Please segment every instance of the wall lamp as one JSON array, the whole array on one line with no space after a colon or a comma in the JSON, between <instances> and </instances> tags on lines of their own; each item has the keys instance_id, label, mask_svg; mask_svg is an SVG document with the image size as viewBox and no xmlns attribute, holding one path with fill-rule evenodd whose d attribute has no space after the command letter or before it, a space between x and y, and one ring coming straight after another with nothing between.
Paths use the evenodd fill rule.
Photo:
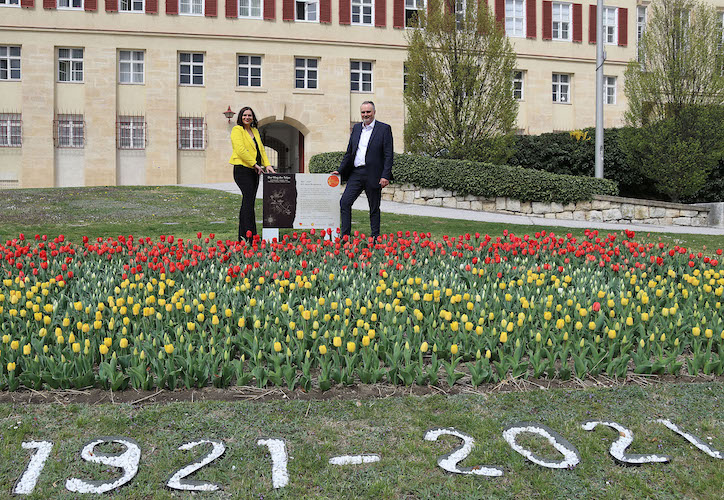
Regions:
<instances>
[{"instance_id":1,"label":"wall lamp","mask_svg":"<svg viewBox=\"0 0 724 500\"><path fill-rule=\"evenodd\" d=\"M228 120L228 122L229 124L231 119L235 114L235 112L231 110L230 106L228 106L227 109L223 114Z\"/></svg>"}]
</instances>

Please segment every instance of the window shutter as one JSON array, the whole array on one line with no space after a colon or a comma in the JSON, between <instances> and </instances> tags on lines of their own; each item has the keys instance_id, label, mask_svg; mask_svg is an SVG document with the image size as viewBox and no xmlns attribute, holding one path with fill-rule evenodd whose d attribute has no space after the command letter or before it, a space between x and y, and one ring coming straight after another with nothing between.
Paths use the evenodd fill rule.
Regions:
<instances>
[{"instance_id":1,"label":"window shutter","mask_svg":"<svg viewBox=\"0 0 724 500\"><path fill-rule=\"evenodd\" d=\"M495 17L496 21L503 30L505 30L505 0L495 0Z\"/></svg>"},{"instance_id":2,"label":"window shutter","mask_svg":"<svg viewBox=\"0 0 724 500\"><path fill-rule=\"evenodd\" d=\"M178 4L180 0L166 0L166 14L169 15L177 15L179 10Z\"/></svg>"},{"instance_id":3,"label":"window shutter","mask_svg":"<svg viewBox=\"0 0 724 500\"><path fill-rule=\"evenodd\" d=\"M284 21L295 21L295 0L283 0L283 9L282 16Z\"/></svg>"},{"instance_id":4,"label":"window shutter","mask_svg":"<svg viewBox=\"0 0 724 500\"><path fill-rule=\"evenodd\" d=\"M595 44L597 39L597 5L589 5L589 43Z\"/></svg>"},{"instance_id":5,"label":"window shutter","mask_svg":"<svg viewBox=\"0 0 724 500\"><path fill-rule=\"evenodd\" d=\"M105 0L105 10L108 12L117 12L118 10L118 0Z\"/></svg>"},{"instance_id":6,"label":"window shutter","mask_svg":"<svg viewBox=\"0 0 724 500\"><path fill-rule=\"evenodd\" d=\"M375 6L375 27L386 27L386 4L387 0L374 0Z\"/></svg>"},{"instance_id":7,"label":"window shutter","mask_svg":"<svg viewBox=\"0 0 724 500\"><path fill-rule=\"evenodd\" d=\"M542 40L552 40L552 2L548 0L543 0L542 21Z\"/></svg>"},{"instance_id":8,"label":"window shutter","mask_svg":"<svg viewBox=\"0 0 724 500\"><path fill-rule=\"evenodd\" d=\"M574 3L573 6L573 42L582 42L582 4L578 4Z\"/></svg>"},{"instance_id":9,"label":"window shutter","mask_svg":"<svg viewBox=\"0 0 724 500\"><path fill-rule=\"evenodd\" d=\"M34 0L21 0L21 7L26 8L30 8L34 7Z\"/></svg>"},{"instance_id":10,"label":"window shutter","mask_svg":"<svg viewBox=\"0 0 724 500\"><path fill-rule=\"evenodd\" d=\"M98 6L96 5L98 4L97 0L85 0L84 5L84 10L87 11L97 11Z\"/></svg>"},{"instance_id":11,"label":"window shutter","mask_svg":"<svg viewBox=\"0 0 724 500\"><path fill-rule=\"evenodd\" d=\"M393 27L400 29L404 28L405 22L405 0L393 0Z\"/></svg>"},{"instance_id":12,"label":"window shutter","mask_svg":"<svg viewBox=\"0 0 724 500\"><path fill-rule=\"evenodd\" d=\"M145 3L145 12L149 14L154 14L158 13L158 0L146 0Z\"/></svg>"},{"instance_id":13,"label":"window shutter","mask_svg":"<svg viewBox=\"0 0 724 500\"><path fill-rule=\"evenodd\" d=\"M238 0L226 0L225 7L225 16L228 18L238 18ZM174 0L172 1L178 2L178 0ZM177 8L178 10L178 5Z\"/></svg>"},{"instance_id":14,"label":"window shutter","mask_svg":"<svg viewBox=\"0 0 724 500\"><path fill-rule=\"evenodd\" d=\"M56 7L56 0L43 0L43 8L48 9L55 9Z\"/></svg>"},{"instance_id":15,"label":"window shutter","mask_svg":"<svg viewBox=\"0 0 724 500\"><path fill-rule=\"evenodd\" d=\"M619 8L618 11L619 20L618 18L619 23L618 44L621 46L627 46L628 40L628 8Z\"/></svg>"},{"instance_id":16,"label":"window shutter","mask_svg":"<svg viewBox=\"0 0 724 500\"><path fill-rule=\"evenodd\" d=\"M444 5L445 13L449 14L454 13L454 0L444 0Z\"/></svg>"},{"instance_id":17,"label":"window shutter","mask_svg":"<svg viewBox=\"0 0 724 500\"><path fill-rule=\"evenodd\" d=\"M218 0L205 0L205 4L204 13L206 17L216 17L218 14ZM146 0L147 2L150 0Z\"/></svg>"},{"instance_id":18,"label":"window shutter","mask_svg":"<svg viewBox=\"0 0 724 500\"><path fill-rule=\"evenodd\" d=\"M327 24L331 23L331 0L320 0L320 23L324 23Z\"/></svg>"},{"instance_id":19,"label":"window shutter","mask_svg":"<svg viewBox=\"0 0 724 500\"><path fill-rule=\"evenodd\" d=\"M351 7L350 0L339 0L339 25L347 25L351 24Z\"/></svg>"},{"instance_id":20,"label":"window shutter","mask_svg":"<svg viewBox=\"0 0 724 500\"><path fill-rule=\"evenodd\" d=\"M275 20L276 16L276 4L275 0L264 0L264 11L263 16L265 20Z\"/></svg>"},{"instance_id":21,"label":"window shutter","mask_svg":"<svg viewBox=\"0 0 724 500\"><path fill-rule=\"evenodd\" d=\"M536 38L536 21L537 23L536 14L536 0L527 0L526 5L526 34L527 38L534 39Z\"/></svg>"}]
</instances>

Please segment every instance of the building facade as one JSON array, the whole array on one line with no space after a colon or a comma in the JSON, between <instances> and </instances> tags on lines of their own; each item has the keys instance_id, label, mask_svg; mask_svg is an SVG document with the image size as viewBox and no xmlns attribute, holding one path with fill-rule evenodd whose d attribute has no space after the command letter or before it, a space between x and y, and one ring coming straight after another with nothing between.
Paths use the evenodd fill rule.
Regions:
<instances>
[{"instance_id":1,"label":"building facade","mask_svg":"<svg viewBox=\"0 0 724 500\"><path fill-rule=\"evenodd\" d=\"M379 119L392 125L398 153L404 150L402 134L405 117L403 93L407 25L418 10L427 8L422 0L0 0L0 188L66 186L222 182L231 180L229 133L237 118L223 115L249 104L255 110L270 159L283 172L303 172L312 154L345 149L351 124L359 119L359 105L366 100L375 101ZM596 0L562 1L532 0L488 0L489 7L509 35L519 59L513 79L515 96L520 102L518 125L520 133L534 134L593 126L595 117L595 38ZM605 10L605 126L621 126L626 103L623 93L623 76L627 62L636 58L637 39L645 24L647 2L639 0L607 0ZM464 12L464 0L448 7ZM710 0L724 9L724 0Z\"/></svg>"}]
</instances>

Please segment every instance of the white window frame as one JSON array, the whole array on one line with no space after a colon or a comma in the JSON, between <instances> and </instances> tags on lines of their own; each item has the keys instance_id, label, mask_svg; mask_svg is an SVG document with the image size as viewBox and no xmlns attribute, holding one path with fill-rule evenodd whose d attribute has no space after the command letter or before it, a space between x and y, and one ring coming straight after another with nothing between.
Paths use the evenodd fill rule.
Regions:
<instances>
[{"instance_id":1,"label":"white window frame","mask_svg":"<svg viewBox=\"0 0 724 500\"><path fill-rule=\"evenodd\" d=\"M204 86L205 72L204 65L205 57L205 53L199 52L179 52L179 76L178 81L180 86ZM195 72L194 69L200 67L201 69L200 73ZM200 75L201 81L196 83L195 79ZM188 75L188 82L184 82L183 79ZM197 56L201 56L201 61L195 60ZM185 73L184 70L187 66L189 72ZM188 56L188 61L184 61L185 57L183 56Z\"/></svg>"},{"instance_id":2,"label":"white window frame","mask_svg":"<svg viewBox=\"0 0 724 500\"><path fill-rule=\"evenodd\" d=\"M178 126L178 150L185 150L198 151L205 149L205 119L202 117L179 117ZM186 132L188 137L183 137Z\"/></svg>"},{"instance_id":3,"label":"white window frame","mask_svg":"<svg viewBox=\"0 0 724 500\"><path fill-rule=\"evenodd\" d=\"M205 16L205 0L179 0L179 5L178 9L179 11L179 15L192 16ZM200 7L200 12L193 12L194 8L194 3L197 3L196 7Z\"/></svg>"},{"instance_id":4,"label":"white window frame","mask_svg":"<svg viewBox=\"0 0 724 500\"><path fill-rule=\"evenodd\" d=\"M0 148L18 148L22 147L22 115L18 113L0 113Z\"/></svg>"},{"instance_id":5,"label":"white window frame","mask_svg":"<svg viewBox=\"0 0 724 500\"><path fill-rule=\"evenodd\" d=\"M84 0L56 0L57 8L59 10L84 10ZM72 5L76 3L78 5Z\"/></svg>"},{"instance_id":6,"label":"white window frame","mask_svg":"<svg viewBox=\"0 0 724 500\"><path fill-rule=\"evenodd\" d=\"M295 77L294 90L319 90L319 71L320 59L318 58L300 57L295 57ZM315 61L315 65L311 66L308 64L312 61ZM298 86L300 80L303 84L303 86ZM314 86L309 86L312 81L314 82Z\"/></svg>"},{"instance_id":7,"label":"white window frame","mask_svg":"<svg viewBox=\"0 0 724 500\"><path fill-rule=\"evenodd\" d=\"M21 67L21 46L13 45L0 45L0 81L20 81L22 76ZM12 55L13 49L17 49L17 55ZM13 72L17 72L17 77L13 77ZM5 76L3 78L3 72Z\"/></svg>"},{"instance_id":8,"label":"white window frame","mask_svg":"<svg viewBox=\"0 0 724 500\"><path fill-rule=\"evenodd\" d=\"M374 26L375 20L375 0L351 0L350 4L351 14L351 25L368 26ZM365 18L369 16L369 22L365 22ZM365 11L369 10L369 12Z\"/></svg>"},{"instance_id":9,"label":"white window frame","mask_svg":"<svg viewBox=\"0 0 724 500\"><path fill-rule=\"evenodd\" d=\"M604 76L604 103L609 105L613 105L617 104L617 76Z\"/></svg>"},{"instance_id":10,"label":"white window frame","mask_svg":"<svg viewBox=\"0 0 724 500\"><path fill-rule=\"evenodd\" d=\"M84 116L79 114L58 114L56 118L56 147L63 149L82 149L85 145L85 127Z\"/></svg>"},{"instance_id":11,"label":"white window frame","mask_svg":"<svg viewBox=\"0 0 724 500\"><path fill-rule=\"evenodd\" d=\"M118 0L118 12L131 13L145 13L145 0Z\"/></svg>"},{"instance_id":12,"label":"white window frame","mask_svg":"<svg viewBox=\"0 0 724 500\"><path fill-rule=\"evenodd\" d=\"M525 95L525 89L524 91L525 83L525 72L521 70L514 70L512 78L513 90L513 96L516 101L524 101Z\"/></svg>"},{"instance_id":13,"label":"white window frame","mask_svg":"<svg viewBox=\"0 0 724 500\"><path fill-rule=\"evenodd\" d=\"M118 116L117 121L117 130L118 136L117 148L120 150L142 150L146 148L146 122L144 116Z\"/></svg>"},{"instance_id":14,"label":"white window frame","mask_svg":"<svg viewBox=\"0 0 724 500\"><path fill-rule=\"evenodd\" d=\"M263 56L259 55L237 54L237 86L241 88L262 88L263 82L262 78L263 76L262 70L263 60ZM245 85L241 83L242 75L242 69L246 69L247 73L246 78L248 83ZM258 78L260 84L256 85L253 84L253 80L257 78ZM258 58L259 63L255 64L253 61L254 58ZM255 69L258 69L258 76L253 74ZM246 62L242 62L242 58L247 58Z\"/></svg>"},{"instance_id":15,"label":"white window frame","mask_svg":"<svg viewBox=\"0 0 724 500\"><path fill-rule=\"evenodd\" d=\"M263 11L264 9L263 0L239 0L238 5L238 18L253 19L263 19ZM258 8L258 14L254 13Z\"/></svg>"},{"instance_id":16,"label":"white window frame","mask_svg":"<svg viewBox=\"0 0 724 500\"><path fill-rule=\"evenodd\" d=\"M405 0L405 28L414 28L413 21L418 13L424 11L426 7L426 0Z\"/></svg>"},{"instance_id":17,"label":"white window frame","mask_svg":"<svg viewBox=\"0 0 724 500\"><path fill-rule=\"evenodd\" d=\"M571 100L571 81L572 79L570 74L562 73L552 73L552 100L554 103L565 104L570 104Z\"/></svg>"},{"instance_id":18,"label":"white window frame","mask_svg":"<svg viewBox=\"0 0 724 500\"><path fill-rule=\"evenodd\" d=\"M641 62L641 41L646 27L648 12L647 6L637 6L637 61Z\"/></svg>"},{"instance_id":19,"label":"white window frame","mask_svg":"<svg viewBox=\"0 0 724 500\"><path fill-rule=\"evenodd\" d=\"M145 83L145 50L138 50L124 49L119 51L118 57L119 61L118 72L119 70L118 79L119 84L142 85ZM124 74L128 75L128 80L124 81ZM126 71L123 70L127 67ZM138 57L140 54L140 60Z\"/></svg>"},{"instance_id":20,"label":"white window frame","mask_svg":"<svg viewBox=\"0 0 724 500\"><path fill-rule=\"evenodd\" d=\"M83 83L84 79L84 48L80 47L59 47L57 50L57 81L65 83ZM66 72L67 75L66 79L62 79L61 68L64 65L68 65ZM70 55L67 57L61 57L61 51L68 50ZM80 50L80 57L77 57L76 51ZM79 73L81 77L77 77Z\"/></svg>"},{"instance_id":21,"label":"white window frame","mask_svg":"<svg viewBox=\"0 0 724 500\"><path fill-rule=\"evenodd\" d=\"M0 0L0 7L21 7L20 2L20 0Z\"/></svg>"},{"instance_id":22,"label":"white window frame","mask_svg":"<svg viewBox=\"0 0 724 500\"><path fill-rule=\"evenodd\" d=\"M373 61L351 60L350 63L350 88L353 93L373 93ZM369 75L369 81L365 81L365 76ZM355 89L355 85L358 87Z\"/></svg>"},{"instance_id":23,"label":"white window frame","mask_svg":"<svg viewBox=\"0 0 724 500\"><path fill-rule=\"evenodd\" d=\"M526 0L505 0L505 27L506 35L510 37L526 37ZM520 29L515 29L518 24ZM519 9L519 13L515 11Z\"/></svg>"},{"instance_id":24,"label":"white window frame","mask_svg":"<svg viewBox=\"0 0 724 500\"><path fill-rule=\"evenodd\" d=\"M552 40L563 41L572 41L572 3L562 2L552 2L552 24L551 28Z\"/></svg>"},{"instance_id":25,"label":"white window frame","mask_svg":"<svg viewBox=\"0 0 724 500\"><path fill-rule=\"evenodd\" d=\"M320 4L319 0L294 0L295 16L295 21L300 22L318 23L320 15ZM301 16L300 15L300 9L302 9Z\"/></svg>"},{"instance_id":26,"label":"white window frame","mask_svg":"<svg viewBox=\"0 0 724 500\"><path fill-rule=\"evenodd\" d=\"M618 45L618 7L603 7L603 30L604 44L609 45Z\"/></svg>"}]
</instances>

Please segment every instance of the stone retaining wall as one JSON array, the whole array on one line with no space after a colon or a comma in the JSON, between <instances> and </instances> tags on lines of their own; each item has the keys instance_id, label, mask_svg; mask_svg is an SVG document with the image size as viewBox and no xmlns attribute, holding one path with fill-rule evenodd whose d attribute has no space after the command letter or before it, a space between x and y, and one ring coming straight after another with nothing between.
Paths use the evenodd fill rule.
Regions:
<instances>
[{"instance_id":1,"label":"stone retaining wall","mask_svg":"<svg viewBox=\"0 0 724 500\"><path fill-rule=\"evenodd\" d=\"M531 216L549 219L620 223L690 226L700 227L710 225L709 218L710 207L706 206L688 205L666 202L598 195L591 201L581 201L567 204L540 202L522 202L508 197L487 198L471 195L457 195L453 192L438 188L420 188L411 184L391 184L383 190L382 200L431 206Z\"/></svg>"}]
</instances>

